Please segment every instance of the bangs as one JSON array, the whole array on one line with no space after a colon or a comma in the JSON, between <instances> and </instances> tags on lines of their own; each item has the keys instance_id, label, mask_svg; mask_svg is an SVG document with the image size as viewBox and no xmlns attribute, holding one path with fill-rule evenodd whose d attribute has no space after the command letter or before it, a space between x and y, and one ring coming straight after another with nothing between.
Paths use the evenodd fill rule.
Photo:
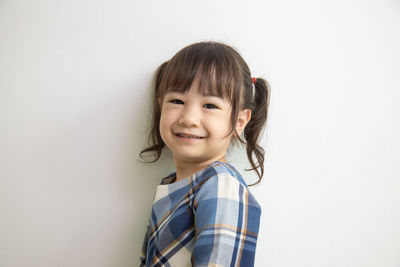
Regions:
<instances>
[{"instance_id":1,"label":"bangs","mask_svg":"<svg viewBox=\"0 0 400 267\"><path fill-rule=\"evenodd\" d=\"M180 51L168 62L163 75L159 90L159 97L163 98L166 93L170 91L175 91L184 93L188 91L195 82L198 87L199 93L206 95L211 95L220 97L229 100L231 103L236 102L235 98L240 92L240 70L234 56L223 48L209 44L204 44L201 46L188 46Z\"/></svg>"}]
</instances>

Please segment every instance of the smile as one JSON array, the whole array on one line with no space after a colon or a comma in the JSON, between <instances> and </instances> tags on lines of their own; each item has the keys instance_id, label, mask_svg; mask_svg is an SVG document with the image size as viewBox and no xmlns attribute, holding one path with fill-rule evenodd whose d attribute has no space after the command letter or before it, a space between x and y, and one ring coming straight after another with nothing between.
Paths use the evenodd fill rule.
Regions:
<instances>
[{"instance_id":1,"label":"smile","mask_svg":"<svg viewBox=\"0 0 400 267\"><path fill-rule=\"evenodd\" d=\"M194 135L183 133L178 133L174 134L178 137L179 137L187 139L203 139L204 137Z\"/></svg>"}]
</instances>

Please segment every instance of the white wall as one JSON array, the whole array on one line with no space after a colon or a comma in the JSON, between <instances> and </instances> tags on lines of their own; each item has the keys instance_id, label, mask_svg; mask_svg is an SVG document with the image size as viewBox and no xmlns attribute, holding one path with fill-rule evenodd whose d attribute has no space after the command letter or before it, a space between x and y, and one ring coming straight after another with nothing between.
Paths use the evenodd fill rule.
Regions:
<instances>
[{"instance_id":1,"label":"white wall","mask_svg":"<svg viewBox=\"0 0 400 267\"><path fill-rule=\"evenodd\" d=\"M263 143L267 156L265 177L261 185L252 189L263 208L262 220L255 266L283 267L342 266L383 267L400 267L400 49L400 3L395 0L358 1L354 0L324 1L240 1L236 0L204 1L93 1L53 1L1 0L0 5L0 267L42 266L113 267L136 266L156 184L173 169L168 152L157 165L139 164L137 154L144 145L149 112L151 76L157 66L187 44L202 40L224 41L238 48L255 75L267 78L272 86L270 119ZM241 168L249 165L239 150L229 156Z\"/></svg>"}]
</instances>

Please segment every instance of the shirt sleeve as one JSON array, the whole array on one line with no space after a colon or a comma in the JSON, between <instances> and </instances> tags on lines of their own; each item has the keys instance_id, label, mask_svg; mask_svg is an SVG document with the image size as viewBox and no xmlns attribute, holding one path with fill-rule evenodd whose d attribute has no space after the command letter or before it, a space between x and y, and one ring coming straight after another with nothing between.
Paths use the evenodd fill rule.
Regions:
<instances>
[{"instance_id":1,"label":"shirt sleeve","mask_svg":"<svg viewBox=\"0 0 400 267\"><path fill-rule=\"evenodd\" d=\"M196 240L193 249L191 261L193 266L254 266L254 262L261 211L259 204L251 194L246 186L230 175L224 173L220 173L203 184L194 198L193 207L195 226Z\"/></svg>"}]
</instances>

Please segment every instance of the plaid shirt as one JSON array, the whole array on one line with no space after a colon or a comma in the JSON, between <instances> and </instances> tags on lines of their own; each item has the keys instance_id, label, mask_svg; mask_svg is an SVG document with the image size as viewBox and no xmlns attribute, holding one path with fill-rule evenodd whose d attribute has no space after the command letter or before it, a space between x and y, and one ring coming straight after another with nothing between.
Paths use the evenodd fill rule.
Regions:
<instances>
[{"instance_id":1,"label":"plaid shirt","mask_svg":"<svg viewBox=\"0 0 400 267\"><path fill-rule=\"evenodd\" d=\"M140 257L140 266L170 266L174 267L183 266L254 266L254 262L261 211L259 204L249 190L242 177L232 165L217 161L186 179L174 182L176 172L163 179L157 187L151 214Z\"/></svg>"}]
</instances>

